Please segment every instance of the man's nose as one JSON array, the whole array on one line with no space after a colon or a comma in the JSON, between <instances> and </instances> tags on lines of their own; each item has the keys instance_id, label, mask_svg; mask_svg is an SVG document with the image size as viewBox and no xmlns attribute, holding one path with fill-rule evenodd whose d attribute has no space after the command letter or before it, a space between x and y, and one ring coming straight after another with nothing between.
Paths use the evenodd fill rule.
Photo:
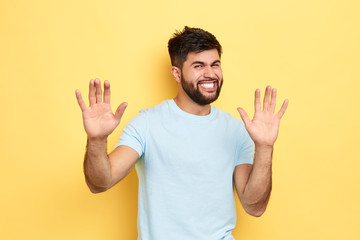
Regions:
<instances>
[{"instance_id":1,"label":"man's nose","mask_svg":"<svg viewBox=\"0 0 360 240\"><path fill-rule=\"evenodd\" d=\"M209 78L213 79L216 78L216 75L214 71L211 66L207 66L209 67L205 67L204 72L204 76L205 78Z\"/></svg>"}]
</instances>

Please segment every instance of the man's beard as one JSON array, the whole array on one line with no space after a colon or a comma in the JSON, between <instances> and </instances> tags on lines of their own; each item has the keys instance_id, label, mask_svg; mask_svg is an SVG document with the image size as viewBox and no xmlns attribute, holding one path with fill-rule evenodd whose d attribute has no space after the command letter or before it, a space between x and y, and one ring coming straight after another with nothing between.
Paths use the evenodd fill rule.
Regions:
<instances>
[{"instance_id":1,"label":"man's beard","mask_svg":"<svg viewBox=\"0 0 360 240\"><path fill-rule=\"evenodd\" d=\"M181 84L183 89L190 98L196 103L200 105L207 105L215 101L219 96L221 88L223 83L223 79L221 79L220 85L218 79L206 79L207 80L213 81L215 80L216 82L217 89L215 94L209 97L202 94L199 88L198 83L195 85L191 82L187 81L184 77L182 73L181 74Z\"/></svg>"}]
</instances>

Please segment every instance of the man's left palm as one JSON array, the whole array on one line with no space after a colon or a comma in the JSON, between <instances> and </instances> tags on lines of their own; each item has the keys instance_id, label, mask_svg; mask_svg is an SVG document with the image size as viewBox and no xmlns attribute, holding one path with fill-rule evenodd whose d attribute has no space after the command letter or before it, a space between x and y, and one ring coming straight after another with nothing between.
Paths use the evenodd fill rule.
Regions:
<instances>
[{"instance_id":1,"label":"man's left palm","mask_svg":"<svg viewBox=\"0 0 360 240\"><path fill-rule=\"evenodd\" d=\"M260 91L258 88L255 92L255 110L254 117L251 121L247 114L242 108L237 108L244 123L247 131L254 142L256 146L273 146L277 138L279 129L280 120L284 113L288 105L288 100L285 100L281 108L277 114L275 114L276 98L276 88L272 89L269 85L265 90L265 94L263 102L263 109L261 109Z\"/></svg>"}]
</instances>

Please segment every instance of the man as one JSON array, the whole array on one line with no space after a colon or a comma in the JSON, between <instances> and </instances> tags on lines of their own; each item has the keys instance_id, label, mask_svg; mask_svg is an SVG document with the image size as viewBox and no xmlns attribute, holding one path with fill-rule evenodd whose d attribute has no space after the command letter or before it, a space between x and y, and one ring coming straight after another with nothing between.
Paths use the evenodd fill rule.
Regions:
<instances>
[{"instance_id":1,"label":"man","mask_svg":"<svg viewBox=\"0 0 360 240\"><path fill-rule=\"evenodd\" d=\"M90 107L86 106L78 89L75 94L83 114L84 127L88 137L87 148L84 164L84 171L87 184L93 193L106 191L126 176L135 164L139 179L138 239L207 240L234 239L231 234L236 222L236 213L234 199L234 184L240 200L247 213L254 216L261 216L266 209L271 190L271 169L273 146L278 134L280 120L289 102L285 100L279 112L275 115L276 89L266 88L262 110L260 100L260 90L255 91L255 115L251 121L243 109L238 108L243 122L209 104L218 98L223 81L221 66L221 46L213 35L201 29L185 27L183 31L175 33L168 45L172 66L171 71L178 85L178 93L174 99L165 101L155 107L143 110L126 126L115 149L108 156L107 151L107 138L119 123L127 104L123 102L113 115L110 105L110 86L108 81L104 82L103 101L100 79L90 80L89 95Z\"/></svg>"}]
</instances>

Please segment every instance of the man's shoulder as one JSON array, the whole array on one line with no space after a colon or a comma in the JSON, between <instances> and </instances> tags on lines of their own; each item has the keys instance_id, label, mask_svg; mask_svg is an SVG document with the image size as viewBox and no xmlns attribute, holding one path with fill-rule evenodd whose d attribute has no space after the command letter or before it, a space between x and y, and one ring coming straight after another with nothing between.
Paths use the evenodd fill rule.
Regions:
<instances>
[{"instance_id":1,"label":"man's shoulder","mask_svg":"<svg viewBox=\"0 0 360 240\"><path fill-rule=\"evenodd\" d=\"M156 119L169 113L170 103L171 100L164 100L164 101L158 104L151 107L146 108L139 110L139 112L133 117L132 121L138 121L147 122L151 120L149 119Z\"/></svg>"},{"instance_id":2,"label":"man's shoulder","mask_svg":"<svg viewBox=\"0 0 360 240\"><path fill-rule=\"evenodd\" d=\"M146 108L139 111L139 113L150 114L156 114L165 111L169 109L170 101L172 100L164 100L164 101L151 107Z\"/></svg>"},{"instance_id":3,"label":"man's shoulder","mask_svg":"<svg viewBox=\"0 0 360 240\"><path fill-rule=\"evenodd\" d=\"M167 111L169 103L170 100L166 100L156 105L155 106L146 108L139 111L129 122L126 127L128 129L133 128L131 129L136 129L135 131L146 133L150 127L152 128L156 128L159 124L159 119L162 119L162 116L166 114L169 111Z\"/></svg>"},{"instance_id":4,"label":"man's shoulder","mask_svg":"<svg viewBox=\"0 0 360 240\"><path fill-rule=\"evenodd\" d=\"M235 124L243 125L243 121L240 119L236 117L235 117L230 113L222 110L214 106L212 106L212 110L213 109L217 112L218 118L221 118L225 120L226 121L228 121Z\"/></svg>"}]
</instances>

